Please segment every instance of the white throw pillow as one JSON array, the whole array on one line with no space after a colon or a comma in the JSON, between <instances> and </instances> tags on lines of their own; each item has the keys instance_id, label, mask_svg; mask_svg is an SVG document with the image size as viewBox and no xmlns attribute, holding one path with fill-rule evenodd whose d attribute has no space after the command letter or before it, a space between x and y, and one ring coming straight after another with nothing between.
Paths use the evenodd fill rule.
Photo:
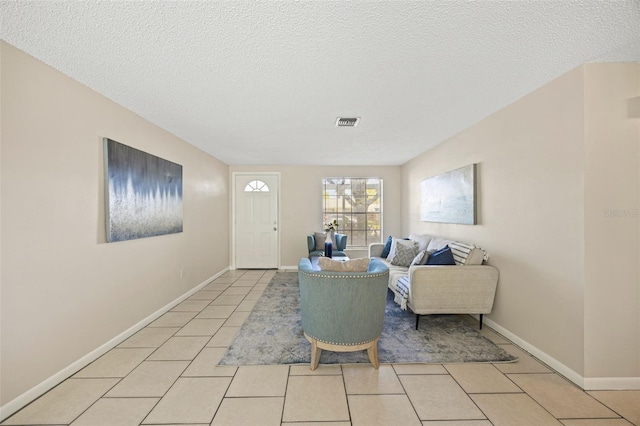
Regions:
<instances>
[{"instance_id":1,"label":"white throw pillow","mask_svg":"<svg viewBox=\"0 0 640 426\"><path fill-rule=\"evenodd\" d=\"M422 250L416 255L410 265L411 266L424 264L423 262L424 260L426 264L425 256L428 257L427 251L426 250Z\"/></svg>"},{"instance_id":2,"label":"white throw pillow","mask_svg":"<svg viewBox=\"0 0 640 426\"><path fill-rule=\"evenodd\" d=\"M393 237L388 256L387 256L386 260L390 262L396 252L397 238Z\"/></svg>"}]
</instances>

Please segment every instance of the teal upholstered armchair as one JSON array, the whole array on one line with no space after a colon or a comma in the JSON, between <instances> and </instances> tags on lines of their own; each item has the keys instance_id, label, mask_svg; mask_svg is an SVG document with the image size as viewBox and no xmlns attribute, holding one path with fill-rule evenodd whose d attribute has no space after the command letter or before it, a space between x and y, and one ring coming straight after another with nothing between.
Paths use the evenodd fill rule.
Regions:
<instances>
[{"instance_id":1,"label":"teal upholstered armchair","mask_svg":"<svg viewBox=\"0 0 640 426\"><path fill-rule=\"evenodd\" d=\"M309 254L309 258L316 256L322 256L324 253L324 241L322 241L318 244L314 233L309 235L307 235L307 242ZM348 236L344 234L335 233L336 246L332 247L333 256L345 256L344 250L346 249ZM318 247L322 246L322 248Z\"/></svg>"},{"instance_id":2,"label":"teal upholstered armchair","mask_svg":"<svg viewBox=\"0 0 640 426\"><path fill-rule=\"evenodd\" d=\"M345 352L367 350L369 360L374 367L378 369L377 343L383 329L389 270L380 260L372 259L366 272L333 272L314 270L309 259L301 258L298 268L302 325L305 336L311 343L311 371L317 367L322 350Z\"/></svg>"}]
</instances>

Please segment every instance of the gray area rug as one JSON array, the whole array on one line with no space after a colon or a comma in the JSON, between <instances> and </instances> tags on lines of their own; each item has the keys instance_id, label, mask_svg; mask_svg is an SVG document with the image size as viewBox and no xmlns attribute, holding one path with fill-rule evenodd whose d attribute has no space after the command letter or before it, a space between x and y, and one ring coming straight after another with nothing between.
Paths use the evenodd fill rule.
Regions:
<instances>
[{"instance_id":1,"label":"gray area rug","mask_svg":"<svg viewBox=\"0 0 640 426\"><path fill-rule=\"evenodd\" d=\"M483 336L472 326L456 315L427 315L420 318L419 329L415 331L415 315L408 311L403 311L393 301L392 294L389 290L386 307L384 328L378 344L379 363L453 363L476 362L513 362L517 359ZM264 365L310 363L310 344L303 335L301 324L297 272L280 272L275 275L236 336L219 365ZM366 351L352 352L338 352L322 351L320 364L369 363Z\"/></svg>"}]
</instances>

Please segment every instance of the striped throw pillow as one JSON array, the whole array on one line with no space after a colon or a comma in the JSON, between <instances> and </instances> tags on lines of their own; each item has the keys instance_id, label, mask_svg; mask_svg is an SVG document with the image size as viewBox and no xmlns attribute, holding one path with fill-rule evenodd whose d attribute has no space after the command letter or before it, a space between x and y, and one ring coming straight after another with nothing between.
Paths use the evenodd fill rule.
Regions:
<instances>
[{"instance_id":1,"label":"striped throw pillow","mask_svg":"<svg viewBox=\"0 0 640 426\"><path fill-rule=\"evenodd\" d=\"M479 265L487 261L489 257L488 253L484 250L474 245L469 244L457 241L448 244L450 245L455 261L457 265Z\"/></svg>"}]
</instances>

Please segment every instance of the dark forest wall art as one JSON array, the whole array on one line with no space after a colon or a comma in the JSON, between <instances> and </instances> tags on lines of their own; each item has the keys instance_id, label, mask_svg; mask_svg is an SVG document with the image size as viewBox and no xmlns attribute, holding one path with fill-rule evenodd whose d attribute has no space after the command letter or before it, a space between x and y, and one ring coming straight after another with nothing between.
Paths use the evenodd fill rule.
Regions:
<instances>
[{"instance_id":1,"label":"dark forest wall art","mask_svg":"<svg viewBox=\"0 0 640 426\"><path fill-rule=\"evenodd\" d=\"M104 137L105 179L106 235L108 242L114 242L182 232L183 228L182 185L182 166Z\"/></svg>"}]
</instances>

